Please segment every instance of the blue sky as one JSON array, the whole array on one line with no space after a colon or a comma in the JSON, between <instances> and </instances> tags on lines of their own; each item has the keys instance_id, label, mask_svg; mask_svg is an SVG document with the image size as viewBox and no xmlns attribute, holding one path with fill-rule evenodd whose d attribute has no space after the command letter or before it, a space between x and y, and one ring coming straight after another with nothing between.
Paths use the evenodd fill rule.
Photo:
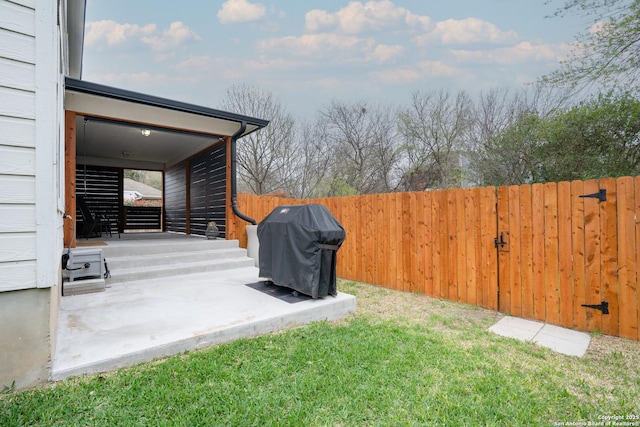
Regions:
<instances>
[{"instance_id":1,"label":"blue sky","mask_svg":"<svg viewBox=\"0 0 640 427\"><path fill-rule=\"evenodd\" d=\"M211 107L218 108L227 88L233 84L246 83L272 92L295 117L313 118L316 112L334 99L346 102L365 101L378 104L400 105L408 102L413 91L434 89L465 90L473 94L493 88L518 88L553 70L569 52L577 34L585 30L585 22L573 17L545 18L563 3L559 0L473 0L382 0L364 1L330 0L317 1L301 0L274 1L264 0L87 0L83 78L90 81Z\"/></svg>"}]
</instances>

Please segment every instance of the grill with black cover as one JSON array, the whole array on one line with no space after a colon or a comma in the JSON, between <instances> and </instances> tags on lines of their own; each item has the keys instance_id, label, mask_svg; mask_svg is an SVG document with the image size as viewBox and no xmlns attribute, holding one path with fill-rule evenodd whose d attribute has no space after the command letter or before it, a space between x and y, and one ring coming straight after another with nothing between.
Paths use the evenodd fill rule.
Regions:
<instances>
[{"instance_id":1,"label":"grill with black cover","mask_svg":"<svg viewBox=\"0 0 640 427\"><path fill-rule=\"evenodd\" d=\"M286 287L303 294L316 298L337 294L336 285L336 253L347 236L344 229L324 205L315 204L278 206L258 225L257 232L259 243L259 276L270 280L276 285Z\"/></svg>"}]
</instances>

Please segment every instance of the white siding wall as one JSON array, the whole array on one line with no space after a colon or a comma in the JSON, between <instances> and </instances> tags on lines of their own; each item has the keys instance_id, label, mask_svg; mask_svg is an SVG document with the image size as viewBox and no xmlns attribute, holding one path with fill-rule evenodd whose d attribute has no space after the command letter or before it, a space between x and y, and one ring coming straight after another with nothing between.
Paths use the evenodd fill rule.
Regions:
<instances>
[{"instance_id":1,"label":"white siding wall","mask_svg":"<svg viewBox=\"0 0 640 427\"><path fill-rule=\"evenodd\" d=\"M56 245L58 238L57 199L55 177L57 160L55 156L59 142L58 97L60 76L57 43L56 0L0 0L0 292L23 289L54 286L57 282Z\"/></svg>"}]
</instances>

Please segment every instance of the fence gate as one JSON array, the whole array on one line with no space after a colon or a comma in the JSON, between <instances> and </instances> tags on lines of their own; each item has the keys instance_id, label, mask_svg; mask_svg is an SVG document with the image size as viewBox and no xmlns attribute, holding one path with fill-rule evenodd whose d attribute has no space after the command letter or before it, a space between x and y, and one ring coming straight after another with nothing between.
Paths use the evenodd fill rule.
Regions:
<instances>
[{"instance_id":1,"label":"fence gate","mask_svg":"<svg viewBox=\"0 0 640 427\"><path fill-rule=\"evenodd\" d=\"M497 188L497 235L493 243L498 253L498 298L499 310L504 313L586 331L598 330L604 333L638 340L637 250L636 209L640 199L631 177L515 186Z\"/></svg>"}]
</instances>

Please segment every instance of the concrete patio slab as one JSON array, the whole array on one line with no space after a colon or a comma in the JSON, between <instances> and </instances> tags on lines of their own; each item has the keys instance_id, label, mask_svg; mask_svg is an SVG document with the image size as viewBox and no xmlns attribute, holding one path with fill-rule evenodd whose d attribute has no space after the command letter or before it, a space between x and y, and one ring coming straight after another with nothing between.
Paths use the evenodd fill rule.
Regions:
<instances>
[{"instance_id":1,"label":"concrete patio slab","mask_svg":"<svg viewBox=\"0 0 640 427\"><path fill-rule=\"evenodd\" d=\"M355 311L356 301L354 296L341 293L336 297L329 297L290 304L244 285L260 280L257 267L246 267L233 270L193 274L182 277L170 277L116 284L101 293L62 297L59 313L57 347L53 362L52 379L57 380L76 375L113 370L192 349L204 347L244 337L251 337L301 325L314 321L339 319Z\"/></svg>"},{"instance_id":2,"label":"concrete patio slab","mask_svg":"<svg viewBox=\"0 0 640 427\"><path fill-rule=\"evenodd\" d=\"M590 335L586 333L530 320L509 316L505 316L489 328L489 330L499 335L518 339L522 341L530 341L551 349L559 353L572 356L583 357L590 343Z\"/></svg>"}]
</instances>

